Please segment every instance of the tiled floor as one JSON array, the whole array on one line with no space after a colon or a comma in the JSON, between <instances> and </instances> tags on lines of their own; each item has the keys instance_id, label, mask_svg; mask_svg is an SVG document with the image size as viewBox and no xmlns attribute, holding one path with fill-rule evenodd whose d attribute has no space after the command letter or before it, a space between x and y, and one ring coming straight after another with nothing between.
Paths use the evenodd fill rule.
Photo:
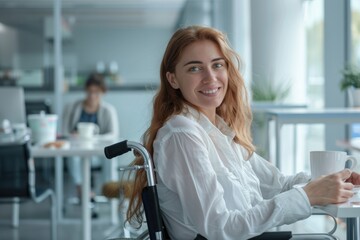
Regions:
<instances>
[{"instance_id":1,"label":"tiled floor","mask_svg":"<svg viewBox=\"0 0 360 240\"><path fill-rule=\"evenodd\" d=\"M18 228L11 228L11 204L0 204L0 240L45 240L50 239L50 216L49 207L50 201L46 200L44 203L38 204L28 201L21 204L20 209L20 224ZM65 188L64 214L65 220L58 224L58 240L77 240L81 239L81 206L70 203L69 199L75 195L74 187L70 181L66 180L64 184ZM105 203L98 203L97 206L99 213L99 218L92 220L92 239L100 240L118 237L124 234L122 224L115 226L111 225L110 218L110 205ZM295 233L314 232L325 232L331 229L331 221L325 217L314 216L309 219L287 226L280 227L280 230L290 230ZM335 234L340 240L345 240L345 224L340 224ZM64 177L68 179L66 172Z\"/></svg>"}]
</instances>

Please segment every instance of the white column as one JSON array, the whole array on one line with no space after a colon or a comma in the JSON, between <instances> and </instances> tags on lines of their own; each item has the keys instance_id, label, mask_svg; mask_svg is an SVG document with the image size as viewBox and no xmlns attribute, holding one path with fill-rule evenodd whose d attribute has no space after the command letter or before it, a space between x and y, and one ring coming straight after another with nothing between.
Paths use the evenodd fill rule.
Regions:
<instances>
[{"instance_id":1,"label":"white column","mask_svg":"<svg viewBox=\"0 0 360 240\"><path fill-rule=\"evenodd\" d=\"M292 91L288 99L289 101L303 103L305 100L306 87L305 80L305 35L303 18L302 1L298 0L293 1L281 0L264 1L262 0L251 0L251 25L252 65L253 79L259 78L263 81L269 80L279 83L291 83Z\"/></svg>"},{"instance_id":2,"label":"white column","mask_svg":"<svg viewBox=\"0 0 360 240\"><path fill-rule=\"evenodd\" d=\"M61 11L61 0L54 0L54 6L53 10L54 20L54 110L58 117L58 129L59 131L62 122L61 118L62 114L62 103L63 85L64 87L63 80L63 74L62 51L62 41L61 43L62 35L61 31L62 27L61 18L62 20Z\"/></svg>"},{"instance_id":3,"label":"white column","mask_svg":"<svg viewBox=\"0 0 360 240\"><path fill-rule=\"evenodd\" d=\"M177 27L182 27L192 25L196 25L211 26L212 22L211 16L212 6L210 0L188 0L185 4L182 14L179 18L177 25Z\"/></svg>"},{"instance_id":4,"label":"white column","mask_svg":"<svg viewBox=\"0 0 360 240\"><path fill-rule=\"evenodd\" d=\"M54 111L58 116L58 131L61 124L62 109L63 79L62 54L62 45L61 40L62 36L61 29L61 0L54 0L53 12L54 22L54 106ZM56 192L57 208L57 216L59 220L62 220L63 193L63 159L60 157L58 157L55 166L55 180L56 184L55 188Z\"/></svg>"},{"instance_id":5,"label":"white column","mask_svg":"<svg viewBox=\"0 0 360 240\"><path fill-rule=\"evenodd\" d=\"M271 82L279 86L286 84L291 86L291 90L285 102L288 103L297 103L301 104L306 103L306 85L305 44L305 31L303 13L303 1L299 0L287 1L289 0L273 0L269 1L257 0L250 0L251 18L251 57L252 81L256 81L260 83ZM269 159L273 162L281 161L284 173L292 173L294 169L292 163L295 157L298 159L306 159L304 148L305 141L298 141L295 147L293 142L294 134L293 127L283 126L280 136L282 147L282 152L277 154L281 159ZM296 151L299 156L293 156ZM303 131L298 131L299 134L303 134Z\"/></svg>"},{"instance_id":6,"label":"white column","mask_svg":"<svg viewBox=\"0 0 360 240\"><path fill-rule=\"evenodd\" d=\"M341 71L344 67L348 58L349 36L348 15L347 15L349 4L349 0L343 1L324 1L324 20L325 22L324 29L324 83L325 107L329 108L332 107L346 107L346 98L345 93L340 90L339 84L341 77ZM336 140L343 139L346 137L346 130L344 126L334 125L328 124L325 129L325 137L326 135L325 148L328 150L334 150L339 149L336 145Z\"/></svg>"},{"instance_id":7,"label":"white column","mask_svg":"<svg viewBox=\"0 0 360 240\"><path fill-rule=\"evenodd\" d=\"M239 54L243 62L242 63L243 65L241 70L247 84L248 86L251 81L251 42L250 19L250 0L230 0L226 1L220 0L213 0L213 18L213 26L226 34L228 38L230 43L235 51Z\"/></svg>"}]
</instances>

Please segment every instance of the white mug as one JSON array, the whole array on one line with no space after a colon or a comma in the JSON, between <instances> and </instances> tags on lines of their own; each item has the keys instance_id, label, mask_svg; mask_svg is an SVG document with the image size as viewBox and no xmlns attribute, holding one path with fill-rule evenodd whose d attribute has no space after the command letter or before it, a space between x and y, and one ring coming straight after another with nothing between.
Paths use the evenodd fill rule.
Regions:
<instances>
[{"instance_id":1,"label":"white mug","mask_svg":"<svg viewBox=\"0 0 360 240\"><path fill-rule=\"evenodd\" d=\"M310 151L310 160L311 176L313 180L321 176L330 174L338 172L345 169L346 163L351 162L349 169L355 169L358 164L358 160L353 156L349 156L346 152L338 151Z\"/></svg>"},{"instance_id":2,"label":"white mug","mask_svg":"<svg viewBox=\"0 0 360 240\"><path fill-rule=\"evenodd\" d=\"M77 125L78 135L79 133L79 138L84 139L90 139L94 137L94 135L100 134L99 133L99 129L98 125L95 124L90 122L79 122Z\"/></svg>"},{"instance_id":3,"label":"white mug","mask_svg":"<svg viewBox=\"0 0 360 240\"><path fill-rule=\"evenodd\" d=\"M13 122L12 127L15 137L15 139L18 139L25 136L28 132L27 128L25 123L14 123Z\"/></svg>"}]
</instances>

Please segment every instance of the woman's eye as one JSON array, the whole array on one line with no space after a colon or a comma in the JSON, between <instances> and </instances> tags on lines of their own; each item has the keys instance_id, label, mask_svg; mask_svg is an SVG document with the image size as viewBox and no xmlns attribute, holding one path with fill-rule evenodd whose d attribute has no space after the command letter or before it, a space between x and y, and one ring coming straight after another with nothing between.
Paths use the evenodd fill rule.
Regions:
<instances>
[{"instance_id":1,"label":"woman's eye","mask_svg":"<svg viewBox=\"0 0 360 240\"><path fill-rule=\"evenodd\" d=\"M223 64L221 63L215 63L214 66L214 68L219 68L223 67Z\"/></svg>"},{"instance_id":2,"label":"woman's eye","mask_svg":"<svg viewBox=\"0 0 360 240\"><path fill-rule=\"evenodd\" d=\"M200 70L200 68L196 66L194 66L190 68L189 71L192 72L196 72Z\"/></svg>"}]
</instances>

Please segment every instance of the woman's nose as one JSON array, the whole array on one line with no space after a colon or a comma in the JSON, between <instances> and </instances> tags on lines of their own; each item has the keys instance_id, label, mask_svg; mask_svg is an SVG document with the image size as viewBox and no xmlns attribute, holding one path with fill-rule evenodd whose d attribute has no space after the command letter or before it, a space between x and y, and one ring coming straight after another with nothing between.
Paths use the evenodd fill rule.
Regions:
<instances>
[{"instance_id":1,"label":"woman's nose","mask_svg":"<svg viewBox=\"0 0 360 240\"><path fill-rule=\"evenodd\" d=\"M204 72L203 80L202 81L206 83L210 82L215 81L217 80L216 75L216 74L213 69L206 69Z\"/></svg>"}]
</instances>

